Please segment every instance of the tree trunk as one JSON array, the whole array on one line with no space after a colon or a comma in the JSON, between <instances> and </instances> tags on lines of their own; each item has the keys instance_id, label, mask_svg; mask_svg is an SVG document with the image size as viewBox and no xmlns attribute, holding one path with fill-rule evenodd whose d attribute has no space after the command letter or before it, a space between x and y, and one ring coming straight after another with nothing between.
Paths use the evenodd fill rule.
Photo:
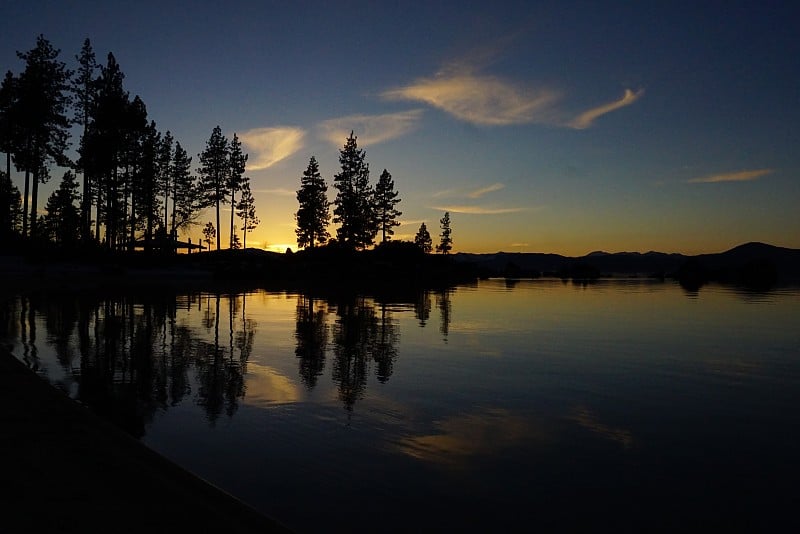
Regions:
<instances>
[{"instance_id":1,"label":"tree trunk","mask_svg":"<svg viewBox=\"0 0 800 534\"><path fill-rule=\"evenodd\" d=\"M218 195L216 205L216 219L217 227L216 225L217 230L216 243L218 252L220 249L221 236L220 215L220 200Z\"/></svg>"},{"instance_id":2,"label":"tree trunk","mask_svg":"<svg viewBox=\"0 0 800 534\"><path fill-rule=\"evenodd\" d=\"M30 231L30 235L35 238L37 235L37 210L38 188L40 169L38 163L34 174L31 195L31 212Z\"/></svg>"},{"instance_id":3,"label":"tree trunk","mask_svg":"<svg viewBox=\"0 0 800 534\"><path fill-rule=\"evenodd\" d=\"M233 248L234 236L234 223L235 201L234 203L235 196L235 192L233 189L231 192L231 208L230 231L230 243L229 248ZM245 231L245 240L246 238L246 229Z\"/></svg>"},{"instance_id":4,"label":"tree trunk","mask_svg":"<svg viewBox=\"0 0 800 534\"><path fill-rule=\"evenodd\" d=\"M23 203L23 237L26 237L28 234L28 208L29 202L30 176L30 171L26 168L25 175L25 181Z\"/></svg>"}]
</instances>

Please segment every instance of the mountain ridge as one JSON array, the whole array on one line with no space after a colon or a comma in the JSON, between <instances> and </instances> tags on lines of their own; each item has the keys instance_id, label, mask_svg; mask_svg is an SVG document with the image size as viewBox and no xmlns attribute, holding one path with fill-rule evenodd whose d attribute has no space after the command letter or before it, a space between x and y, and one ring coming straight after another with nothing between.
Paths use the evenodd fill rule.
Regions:
<instances>
[{"instance_id":1,"label":"mountain ridge","mask_svg":"<svg viewBox=\"0 0 800 534\"><path fill-rule=\"evenodd\" d=\"M691 255L653 251L643 253L594 251L582 256L568 256L552 253L497 252L484 254L466 253L453 254L456 260L474 264L486 276L524 277L545 275L594 278L601 276L652 276L681 278L691 272L698 277L707 280L723 280L762 275L773 280L800 280L800 249L793 249L760 242L747 242L722 252Z\"/></svg>"}]
</instances>

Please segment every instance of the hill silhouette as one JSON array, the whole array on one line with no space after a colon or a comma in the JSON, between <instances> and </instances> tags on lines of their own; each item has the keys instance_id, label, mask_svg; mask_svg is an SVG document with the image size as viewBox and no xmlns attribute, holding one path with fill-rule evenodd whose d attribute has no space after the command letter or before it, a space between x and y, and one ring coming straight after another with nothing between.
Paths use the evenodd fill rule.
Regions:
<instances>
[{"instance_id":1,"label":"hill silhouette","mask_svg":"<svg viewBox=\"0 0 800 534\"><path fill-rule=\"evenodd\" d=\"M501 252L489 254L458 253L453 256L459 261L473 264L484 277L498 276L517 277L557 276L572 278L651 276L670 278L702 284L711 281L742 283L749 285L769 285L780 282L800 282L800 250L781 247L758 242L749 242L720 253L692 255L651 251L646 253L630 252L611 253L599 251L575 257L541 253L513 253Z\"/></svg>"}]
</instances>

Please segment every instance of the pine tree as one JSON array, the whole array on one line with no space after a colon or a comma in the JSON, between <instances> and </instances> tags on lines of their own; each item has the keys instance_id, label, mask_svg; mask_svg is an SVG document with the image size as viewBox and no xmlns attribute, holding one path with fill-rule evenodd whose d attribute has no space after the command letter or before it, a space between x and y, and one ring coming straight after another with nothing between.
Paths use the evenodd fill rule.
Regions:
<instances>
[{"instance_id":1,"label":"pine tree","mask_svg":"<svg viewBox=\"0 0 800 534\"><path fill-rule=\"evenodd\" d=\"M394 189L394 183L391 175L385 168L376 185L374 197L375 204L374 208L378 230L382 235L382 242L392 239L388 236L394 235L393 227L401 225L396 219L403 214L394 207L402 200L398 198L398 193Z\"/></svg>"},{"instance_id":2,"label":"pine tree","mask_svg":"<svg viewBox=\"0 0 800 534\"><path fill-rule=\"evenodd\" d=\"M134 212L133 203L131 208L132 226L131 243L135 241L133 230L137 228L144 230L144 245L147 252L151 250L155 227L160 225L161 218L160 179L160 165L162 138L156 127L155 121L151 121L145 128L142 134L141 141L136 145L139 151L134 162L134 181L132 189L138 212Z\"/></svg>"},{"instance_id":3,"label":"pine tree","mask_svg":"<svg viewBox=\"0 0 800 534\"><path fill-rule=\"evenodd\" d=\"M452 243L449 212L445 212L444 217L440 221L442 233L440 235L440 244L436 247L438 252L447 255L452 248Z\"/></svg>"},{"instance_id":4,"label":"pine tree","mask_svg":"<svg viewBox=\"0 0 800 534\"><path fill-rule=\"evenodd\" d=\"M228 140L222 133L220 126L216 126L213 130L211 136L207 142L205 150L199 155L200 161L200 182L199 186L203 196L203 207L216 206L216 228L220 228L220 205L226 202L226 196L229 170L230 166L228 156ZM220 250L220 240L217 238L217 250Z\"/></svg>"},{"instance_id":5,"label":"pine tree","mask_svg":"<svg viewBox=\"0 0 800 534\"><path fill-rule=\"evenodd\" d=\"M170 196L174 188L172 183L173 175L173 144L174 140L169 130L163 136L157 150L157 183L160 195L163 199L163 222L158 222L166 235L169 228L169 202Z\"/></svg>"},{"instance_id":6,"label":"pine tree","mask_svg":"<svg viewBox=\"0 0 800 534\"><path fill-rule=\"evenodd\" d=\"M65 246L73 246L78 242L80 234L80 213L74 202L80 201L79 186L75 175L68 170L64 175L58 189L53 192L48 199L46 206L45 226L44 230L49 238L56 243Z\"/></svg>"},{"instance_id":7,"label":"pine tree","mask_svg":"<svg viewBox=\"0 0 800 534\"><path fill-rule=\"evenodd\" d=\"M66 115L71 99L68 91L71 74L64 63L57 59L61 51L53 47L43 35L38 35L36 47L28 52L17 52L18 57L27 64L18 81L18 98L16 102L17 111L14 115L21 134L15 139L19 144L13 152L22 154L21 162L26 174L25 212L23 216L23 233L27 233L27 196L30 174L34 175L31 189L30 230L32 235L36 235L38 190L38 183L45 183L49 175L46 170L52 162L63 167L70 166L64 151L68 148L70 121Z\"/></svg>"},{"instance_id":8,"label":"pine tree","mask_svg":"<svg viewBox=\"0 0 800 534\"><path fill-rule=\"evenodd\" d=\"M18 189L4 172L0 171L0 236L8 236L17 232L20 222L22 209L21 202L21 195Z\"/></svg>"},{"instance_id":9,"label":"pine tree","mask_svg":"<svg viewBox=\"0 0 800 534\"><path fill-rule=\"evenodd\" d=\"M6 154L5 176L10 180L11 176L11 158L15 142L15 121L12 115L15 109L17 96L16 92L17 88L17 81L10 70L7 72L0 86L0 150Z\"/></svg>"},{"instance_id":10,"label":"pine tree","mask_svg":"<svg viewBox=\"0 0 800 534\"><path fill-rule=\"evenodd\" d=\"M90 120L96 105L98 85L96 75L98 68L95 55L88 37L84 42L80 53L76 58L79 66L72 84L72 91L74 95L74 122L82 127L81 141L86 137ZM81 203L81 232L83 240L88 240L90 235L92 194L91 176L81 164L80 159L76 166L77 170L83 174L83 187Z\"/></svg>"},{"instance_id":11,"label":"pine tree","mask_svg":"<svg viewBox=\"0 0 800 534\"><path fill-rule=\"evenodd\" d=\"M249 179L245 177L242 182L240 199L236 206L237 210L236 215L242 219L242 227L244 246L246 250L246 244L247 234L255 229L260 222L256 215L255 208L254 198L251 191Z\"/></svg>"},{"instance_id":12,"label":"pine tree","mask_svg":"<svg viewBox=\"0 0 800 534\"><path fill-rule=\"evenodd\" d=\"M171 166L172 200L172 211L170 235L175 236L178 230L185 228L194 223L199 214L199 196L194 177L191 173L191 165L192 159L183 148L180 143L176 142Z\"/></svg>"},{"instance_id":13,"label":"pine tree","mask_svg":"<svg viewBox=\"0 0 800 534\"><path fill-rule=\"evenodd\" d=\"M248 155L243 153L240 142L235 132L230 143L228 156L229 160L228 190L230 195L230 202L232 207L231 212L230 228L231 242L230 246L233 247L234 229L234 215L236 203L234 194L242 188L245 180L244 176Z\"/></svg>"},{"instance_id":14,"label":"pine tree","mask_svg":"<svg viewBox=\"0 0 800 534\"><path fill-rule=\"evenodd\" d=\"M312 156L307 167L301 178L301 186L297 193L299 208L295 215L297 226L295 230L298 246L314 248L315 244L325 244L330 236L327 229L330 218L330 203L327 198L327 186L319 171L319 167L316 158Z\"/></svg>"},{"instance_id":15,"label":"pine tree","mask_svg":"<svg viewBox=\"0 0 800 534\"><path fill-rule=\"evenodd\" d=\"M97 83L96 105L93 111L93 116L83 137L79 148L81 168L90 173L92 190L97 206L96 229L96 238L99 239L101 222L105 224L105 239L107 247L112 248L116 246L118 235L122 230L123 215L122 211L125 174L119 172L119 168L125 165L128 142L126 130L131 121L131 102L128 94L123 87L124 76L112 53L108 53L106 65L101 66L101 73Z\"/></svg>"},{"instance_id":16,"label":"pine tree","mask_svg":"<svg viewBox=\"0 0 800 534\"><path fill-rule=\"evenodd\" d=\"M204 237L204 240L207 244L209 251L214 241L217 234L216 230L212 222L210 220L204 228L202 232Z\"/></svg>"},{"instance_id":17,"label":"pine tree","mask_svg":"<svg viewBox=\"0 0 800 534\"><path fill-rule=\"evenodd\" d=\"M338 191L335 201L334 217L333 222L341 224L337 231L337 237L340 242L356 249L362 249L372 244L377 230L375 223L374 203L373 198L374 192L369 183L369 167L365 160L365 151L357 147L357 138L352 131L340 153L341 172L334 176L334 186Z\"/></svg>"},{"instance_id":18,"label":"pine tree","mask_svg":"<svg viewBox=\"0 0 800 534\"><path fill-rule=\"evenodd\" d=\"M422 222L420 227L415 237L414 241L417 246L425 253L430 253L432 249L432 239L430 234L424 222Z\"/></svg>"}]
</instances>

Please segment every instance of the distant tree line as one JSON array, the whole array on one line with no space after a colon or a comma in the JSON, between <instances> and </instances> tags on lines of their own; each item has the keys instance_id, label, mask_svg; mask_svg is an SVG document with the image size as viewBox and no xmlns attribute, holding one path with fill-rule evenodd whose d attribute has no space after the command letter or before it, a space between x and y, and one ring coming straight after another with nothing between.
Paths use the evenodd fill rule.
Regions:
<instances>
[{"instance_id":1,"label":"distant tree line","mask_svg":"<svg viewBox=\"0 0 800 534\"><path fill-rule=\"evenodd\" d=\"M343 246L357 250L362 250L374 244L379 233L381 244L390 241L395 227L400 225L398 218L403 214L395 207L401 202L391 174L385 168L374 186L370 182L369 165L366 161L366 152L358 147L357 137L352 130L339 154L340 171L333 176L333 186L338 191L332 204L327 197L328 186L319 171L319 165L315 157L311 156L308 166L301 176L300 188L297 192L298 210L295 214L297 242L299 247L310 248L328 243L332 238L327 229L331 220L330 206L333 205L333 222L339 225L336 231L336 241ZM452 248L449 212L440 221L442 230L441 241L435 250L447 255ZM413 242L427 254L432 251L432 239L423 221Z\"/></svg>"},{"instance_id":2,"label":"distant tree line","mask_svg":"<svg viewBox=\"0 0 800 534\"><path fill-rule=\"evenodd\" d=\"M199 178L192 174L192 159L169 131L159 132L139 95L132 98L123 85L124 75L113 54L109 53L104 65L98 64L89 39L85 40L73 72L59 59L60 51L40 34L32 51L16 53L25 66L18 76L8 70L0 86L0 150L6 154L5 170L0 172L0 235L18 235L24 239L47 240L67 247L96 242L111 250L152 249L169 236L175 241L179 231L186 231L197 222L202 209L216 207L217 233L220 226L220 204L231 204L230 247L237 241L233 225L234 212L242 218L244 235L258 224L248 178L244 176L247 158L236 135L228 142L217 125L200 156ZM48 182L53 168L66 169L57 188L47 200L44 214L37 213L39 185ZM25 175L23 195L11 180L11 166ZM76 126L79 132L76 159L67 157L71 136Z\"/></svg>"}]
</instances>

